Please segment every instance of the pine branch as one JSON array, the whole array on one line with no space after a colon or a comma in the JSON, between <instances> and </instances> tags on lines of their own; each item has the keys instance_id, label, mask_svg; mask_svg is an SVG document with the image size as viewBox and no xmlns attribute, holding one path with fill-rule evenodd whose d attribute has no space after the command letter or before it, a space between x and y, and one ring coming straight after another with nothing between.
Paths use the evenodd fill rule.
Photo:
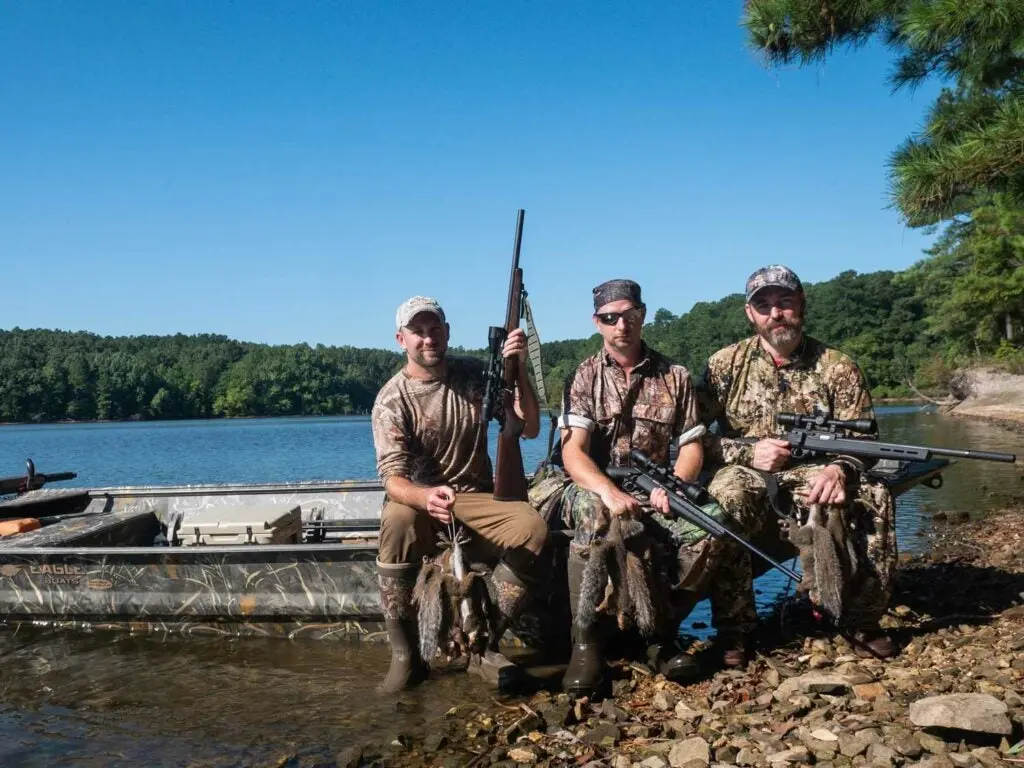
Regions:
<instances>
[{"instance_id":1,"label":"pine branch","mask_svg":"<svg viewBox=\"0 0 1024 768\"><path fill-rule=\"evenodd\" d=\"M895 153L891 161L894 182L893 199L910 224L916 226L945 218L960 210L980 192L1011 191L1019 186L1024 175L1024 100L1014 98L1001 103L985 125L958 132L957 141L932 141L925 139L911 139Z\"/></svg>"}]
</instances>

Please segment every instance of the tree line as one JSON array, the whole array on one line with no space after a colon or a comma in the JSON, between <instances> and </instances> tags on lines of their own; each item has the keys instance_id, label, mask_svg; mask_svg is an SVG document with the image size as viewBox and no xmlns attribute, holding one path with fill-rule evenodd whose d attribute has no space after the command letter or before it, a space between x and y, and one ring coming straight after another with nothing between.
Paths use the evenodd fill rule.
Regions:
<instances>
[{"instance_id":1,"label":"tree line","mask_svg":"<svg viewBox=\"0 0 1024 768\"><path fill-rule=\"evenodd\" d=\"M399 351L317 345L271 345L240 342L220 335L108 337L82 332L14 329L0 332L0 421L23 422L361 414L369 412L379 388L403 365ZM908 397L915 389L943 395L956 368L987 360L1024 373L1024 346L1020 255L1024 252L1024 215L994 207L941 237L925 259L904 272L842 273L831 280L807 285L807 332L849 353L861 365L876 397ZM696 377L711 353L750 334L740 293L716 301L700 302L679 316L662 307L649 316L644 335L650 345L686 366ZM598 333L590 337L542 343L544 377L550 405L557 405L566 380L581 360L601 348ZM483 356L485 351L456 349L452 352Z\"/></svg>"}]
</instances>

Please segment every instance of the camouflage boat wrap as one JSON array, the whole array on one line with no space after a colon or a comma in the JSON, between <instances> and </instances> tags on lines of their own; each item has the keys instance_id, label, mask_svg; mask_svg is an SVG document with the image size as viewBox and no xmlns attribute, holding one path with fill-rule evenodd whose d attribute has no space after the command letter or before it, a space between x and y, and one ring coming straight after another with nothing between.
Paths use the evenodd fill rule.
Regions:
<instances>
[{"instance_id":1,"label":"camouflage boat wrap","mask_svg":"<svg viewBox=\"0 0 1024 768\"><path fill-rule=\"evenodd\" d=\"M90 490L85 508L54 524L14 537L0 539L0 610L9 624L28 623L80 628L236 636L251 635L322 639L371 640L384 636L375 573L377 525L384 492L377 483L342 482L275 485L117 488ZM299 505L308 536L324 539L319 543L185 547L152 545L170 517L178 516L185 531L190 517L201 510L255 506L270 504ZM21 515L32 515L34 500L51 511L56 493L36 490L15 500Z\"/></svg>"}]
</instances>

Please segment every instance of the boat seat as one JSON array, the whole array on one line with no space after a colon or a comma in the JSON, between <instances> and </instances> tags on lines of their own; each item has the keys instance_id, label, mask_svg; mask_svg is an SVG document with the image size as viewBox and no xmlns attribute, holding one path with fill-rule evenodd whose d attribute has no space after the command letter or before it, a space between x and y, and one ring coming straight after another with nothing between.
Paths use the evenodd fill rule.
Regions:
<instances>
[{"instance_id":1,"label":"boat seat","mask_svg":"<svg viewBox=\"0 0 1024 768\"><path fill-rule=\"evenodd\" d=\"M154 512L148 509L127 509L71 518L38 529L0 540L0 548L41 547L102 547L125 546L149 546L161 527Z\"/></svg>"},{"instance_id":2,"label":"boat seat","mask_svg":"<svg viewBox=\"0 0 1024 768\"><path fill-rule=\"evenodd\" d=\"M80 512L86 508L91 500L89 492L85 489L77 488L73 489L63 488L61 489L37 489L0 502L0 518L27 517L37 517Z\"/></svg>"}]
</instances>

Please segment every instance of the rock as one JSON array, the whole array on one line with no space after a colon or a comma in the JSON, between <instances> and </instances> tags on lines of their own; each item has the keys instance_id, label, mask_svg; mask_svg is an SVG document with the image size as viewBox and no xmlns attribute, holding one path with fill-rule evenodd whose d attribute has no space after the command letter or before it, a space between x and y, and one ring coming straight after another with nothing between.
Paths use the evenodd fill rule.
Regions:
<instances>
[{"instance_id":1,"label":"rock","mask_svg":"<svg viewBox=\"0 0 1024 768\"><path fill-rule=\"evenodd\" d=\"M669 711L675 708L677 701L677 697L669 691L665 690L659 690L652 698L651 702L653 707L661 711Z\"/></svg>"},{"instance_id":2,"label":"rock","mask_svg":"<svg viewBox=\"0 0 1024 768\"><path fill-rule=\"evenodd\" d=\"M638 764L643 768L665 768L669 765L662 756L652 755Z\"/></svg>"},{"instance_id":3,"label":"rock","mask_svg":"<svg viewBox=\"0 0 1024 768\"><path fill-rule=\"evenodd\" d=\"M529 764L535 763L538 758L538 752L529 747L516 747L508 751L508 758L518 763Z\"/></svg>"},{"instance_id":4,"label":"rock","mask_svg":"<svg viewBox=\"0 0 1024 768\"><path fill-rule=\"evenodd\" d=\"M729 764L735 764L739 751L737 747L731 744L726 744L728 745L718 747L714 753L714 758L716 763Z\"/></svg>"},{"instance_id":5,"label":"rock","mask_svg":"<svg viewBox=\"0 0 1024 768\"><path fill-rule=\"evenodd\" d=\"M822 742L838 742L838 736L831 731L821 728L810 732L810 736Z\"/></svg>"},{"instance_id":6,"label":"rock","mask_svg":"<svg viewBox=\"0 0 1024 768\"><path fill-rule=\"evenodd\" d=\"M430 752L436 752L443 748L447 743L448 740L446 735L441 732L434 732L426 737L424 740L424 749Z\"/></svg>"},{"instance_id":7,"label":"rock","mask_svg":"<svg viewBox=\"0 0 1024 768\"><path fill-rule=\"evenodd\" d=\"M677 719L669 719L663 723L663 727L668 735L676 737L689 737L694 731L694 727L692 723Z\"/></svg>"},{"instance_id":8,"label":"rock","mask_svg":"<svg viewBox=\"0 0 1024 768\"><path fill-rule=\"evenodd\" d=\"M846 662L837 667L835 673L845 678L849 684L854 686L874 682L874 677L858 664L850 662Z\"/></svg>"},{"instance_id":9,"label":"rock","mask_svg":"<svg viewBox=\"0 0 1024 768\"><path fill-rule=\"evenodd\" d=\"M706 765L710 765L711 757L709 743L699 736L674 743L668 757L670 765L674 768L681 768L687 763L694 761L699 761Z\"/></svg>"},{"instance_id":10,"label":"rock","mask_svg":"<svg viewBox=\"0 0 1024 768\"><path fill-rule=\"evenodd\" d=\"M839 750L841 754L847 757L852 758L865 752L870 745L881 740L878 734L869 729L866 729L852 733L846 732L840 734L838 738L839 746Z\"/></svg>"},{"instance_id":11,"label":"rock","mask_svg":"<svg viewBox=\"0 0 1024 768\"><path fill-rule=\"evenodd\" d=\"M748 747L742 747L737 755L736 764L740 766L752 766L756 764L760 753Z\"/></svg>"},{"instance_id":12,"label":"rock","mask_svg":"<svg viewBox=\"0 0 1024 768\"><path fill-rule=\"evenodd\" d=\"M363 755L363 749L361 745L344 749L335 758L337 765L341 768L359 768Z\"/></svg>"},{"instance_id":13,"label":"rock","mask_svg":"<svg viewBox=\"0 0 1024 768\"><path fill-rule=\"evenodd\" d=\"M778 753L770 754L766 756L769 763L775 765L782 763L808 763L810 760L810 755L808 749L803 746L796 746Z\"/></svg>"},{"instance_id":14,"label":"rock","mask_svg":"<svg viewBox=\"0 0 1024 768\"><path fill-rule=\"evenodd\" d=\"M622 722L629 719L628 715L621 709L615 705L614 701L610 699L606 699L602 702L601 711L601 715L605 718L617 722Z\"/></svg>"},{"instance_id":15,"label":"rock","mask_svg":"<svg viewBox=\"0 0 1024 768\"><path fill-rule=\"evenodd\" d=\"M945 741L935 735L928 733L922 733L917 736L923 749L934 754L941 754L947 752L947 746Z\"/></svg>"},{"instance_id":16,"label":"rock","mask_svg":"<svg viewBox=\"0 0 1024 768\"><path fill-rule=\"evenodd\" d=\"M1004 764L998 750L992 747L982 747L972 750L970 754L977 758L980 763L988 768L998 768Z\"/></svg>"},{"instance_id":17,"label":"rock","mask_svg":"<svg viewBox=\"0 0 1024 768\"><path fill-rule=\"evenodd\" d=\"M916 764L918 768L956 768L950 759L944 755L935 755Z\"/></svg>"},{"instance_id":18,"label":"rock","mask_svg":"<svg viewBox=\"0 0 1024 768\"><path fill-rule=\"evenodd\" d=\"M854 694L859 698L868 701L872 701L879 697L887 695L886 689L881 683L873 682L858 684L853 686Z\"/></svg>"},{"instance_id":19,"label":"rock","mask_svg":"<svg viewBox=\"0 0 1024 768\"><path fill-rule=\"evenodd\" d=\"M611 768L630 768L632 765L632 761L628 756L619 754L613 757L611 761Z\"/></svg>"},{"instance_id":20,"label":"rock","mask_svg":"<svg viewBox=\"0 0 1024 768\"><path fill-rule=\"evenodd\" d=\"M604 722L600 722L594 727L590 729L583 735L582 739L585 743L592 744L596 746L611 747L618 743L620 736L619 728L615 724Z\"/></svg>"},{"instance_id":21,"label":"rock","mask_svg":"<svg viewBox=\"0 0 1024 768\"><path fill-rule=\"evenodd\" d=\"M781 681L780 673L774 669L769 669L764 676L765 683L773 688L777 688Z\"/></svg>"},{"instance_id":22,"label":"rock","mask_svg":"<svg viewBox=\"0 0 1024 768\"><path fill-rule=\"evenodd\" d=\"M869 745L866 755L867 759L871 764L880 768L889 768L895 764L897 755L894 749L882 743L873 743Z\"/></svg>"},{"instance_id":23,"label":"rock","mask_svg":"<svg viewBox=\"0 0 1024 768\"><path fill-rule=\"evenodd\" d=\"M961 693L929 697L911 703L908 714L910 721L918 727L929 727L933 726L1008 736L1012 731L1012 724L1007 714L1007 705L990 695L984 694Z\"/></svg>"},{"instance_id":24,"label":"rock","mask_svg":"<svg viewBox=\"0 0 1024 768\"><path fill-rule=\"evenodd\" d=\"M896 737L892 741L893 748L901 755L913 759L915 759L922 754L923 748L917 734L907 733Z\"/></svg>"},{"instance_id":25,"label":"rock","mask_svg":"<svg viewBox=\"0 0 1024 768\"><path fill-rule=\"evenodd\" d=\"M628 678L626 679L617 679L612 681L612 692L614 697L617 698L623 697L627 695L635 688L636 684L632 678Z\"/></svg>"},{"instance_id":26,"label":"rock","mask_svg":"<svg viewBox=\"0 0 1024 768\"><path fill-rule=\"evenodd\" d=\"M790 678L782 682L776 689L774 693L776 701L784 702L798 692L804 692L834 694L841 694L848 690L850 686L846 679L839 675L816 672L812 672Z\"/></svg>"},{"instance_id":27,"label":"rock","mask_svg":"<svg viewBox=\"0 0 1024 768\"><path fill-rule=\"evenodd\" d=\"M535 713L528 713L504 730L502 734L502 741L506 744L512 744L516 742L519 737L527 734L533 731L543 729L545 726L544 720Z\"/></svg>"},{"instance_id":28,"label":"rock","mask_svg":"<svg viewBox=\"0 0 1024 768\"><path fill-rule=\"evenodd\" d=\"M970 767L978 764L977 758L970 754L956 753L952 752L947 754L947 756L953 764L959 768L970 768Z\"/></svg>"},{"instance_id":29,"label":"rock","mask_svg":"<svg viewBox=\"0 0 1024 768\"><path fill-rule=\"evenodd\" d=\"M684 702L680 701L675 706L674 714L677 719L696 725L704 717L702 713L691 708Z\"/></svg>"},{"instance_id":30,"label":"rock","mask_svg":"<svg viewBox=\"0 0 1024 768\"><path fill-rule=\"evenodd\" d=\"M808 666L812 669L819 669L830 666L832 662L827 656L820 654L813 654L808 662Z\"/></svg>"}]
</instances>

